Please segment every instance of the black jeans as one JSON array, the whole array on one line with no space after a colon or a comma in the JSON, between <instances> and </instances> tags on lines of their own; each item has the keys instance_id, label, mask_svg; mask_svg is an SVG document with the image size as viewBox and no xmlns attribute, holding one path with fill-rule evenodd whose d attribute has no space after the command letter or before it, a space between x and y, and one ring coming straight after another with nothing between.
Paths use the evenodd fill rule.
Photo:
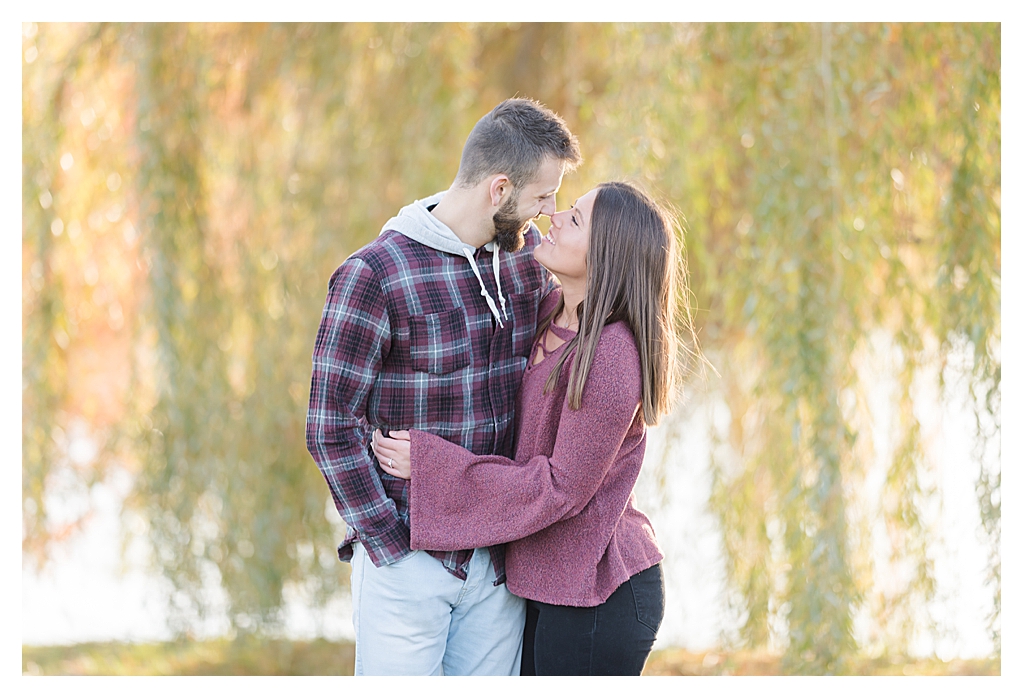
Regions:
<instances>
[{"instance_id":1,"label":"black jeans","mask_svg":"<svg viewBox=\"0 0 1023 698\"><path fill-rule=\"evenodd\" d=\"M658 564L635 575L618 587L604 603L595 607L575 607L554 605L528 600L521 670L521 675L640 675L653 644L664 615L664 587L661 566Z\"/></svg>"}]
</instances>

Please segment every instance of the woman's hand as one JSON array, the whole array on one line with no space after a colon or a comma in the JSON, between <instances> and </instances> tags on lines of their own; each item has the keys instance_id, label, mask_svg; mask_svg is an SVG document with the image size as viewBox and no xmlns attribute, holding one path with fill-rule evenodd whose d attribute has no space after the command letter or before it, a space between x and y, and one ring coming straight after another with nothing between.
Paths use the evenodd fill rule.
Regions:
<instances>
[{"instance_id":1,"label":"woman's hand","mask_svg":"<svg viewBox=\"0 0 1023 698\"><path fill-rule=\"evenodd\" d=\"M410 431L390 431L390 437L384 437L378 428L373 434L372 448L383 471L393 476L407 480L411 478L410 444Z\"/></svg>"}]
</instances>

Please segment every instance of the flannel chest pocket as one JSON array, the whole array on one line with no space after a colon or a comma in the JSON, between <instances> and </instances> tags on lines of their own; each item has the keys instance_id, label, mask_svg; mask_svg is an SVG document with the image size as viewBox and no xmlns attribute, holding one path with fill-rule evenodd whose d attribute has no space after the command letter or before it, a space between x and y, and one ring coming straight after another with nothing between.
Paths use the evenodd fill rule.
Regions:
<instances>
[{"instance_id":1,"label":"flannel chest pocket","mask_svg":"<svg viewBox=\"0 0 1023 698\"><path fill-rule=\"evenodd\" d=\"M471 355L464 312L460 307L442 312L409 317L411 362L414 370L436 374L446 374L469 365Z\"/></svg>"}]
</instances>

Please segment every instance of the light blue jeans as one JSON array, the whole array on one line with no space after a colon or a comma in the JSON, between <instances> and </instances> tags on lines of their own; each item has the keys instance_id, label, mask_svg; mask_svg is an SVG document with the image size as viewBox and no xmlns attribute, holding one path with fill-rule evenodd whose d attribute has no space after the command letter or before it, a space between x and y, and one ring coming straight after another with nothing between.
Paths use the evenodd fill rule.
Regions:
<instances>
[{"instance_id":1,"label":"light blue jeans","mask_svg":"<svg viewBox=\"0 0 1023 698\"><path fill-rule=\"evenodd\" d=\"M362 544L354 544L351 584L356 642L355 675L519 675L525 614L525 602L508 591L505 583L494 587L495 576L488 549L476 549L468 565L467 579L463 581L448 572L439 561L423 551L417 551L397 562L377 568L369 558Z\"/></svg>"}]
</instances>

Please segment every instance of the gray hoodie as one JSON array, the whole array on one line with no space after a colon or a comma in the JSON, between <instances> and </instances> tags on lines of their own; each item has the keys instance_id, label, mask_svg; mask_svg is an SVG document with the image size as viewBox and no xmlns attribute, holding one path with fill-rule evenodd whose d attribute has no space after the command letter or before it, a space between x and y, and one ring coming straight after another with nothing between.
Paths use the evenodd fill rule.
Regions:
<instances>
[{"instance_id":1,"label":"gray hoodie","mask_svg":"<svg viewBox=\"0 0 1023 698\"><path fill-rule=\"evenodd\" d=\"M401 208L398 214L387 221L381 230L381 234L390 230L396 231L413 240L436 250L466 257L479 281L482 293L499 325L503 328L502 316L507 320L506 301L501 289L499 248L493 240L483 248L493 253L494 276L497 281L497 294L500 300L501 312L498 311L497 305L485 286L474 256L477 250L460 240L450 228L436 218L428 209L441 201L447 191L442 191L432 196L421 199Z\"/></svg>"}]
</instances>

